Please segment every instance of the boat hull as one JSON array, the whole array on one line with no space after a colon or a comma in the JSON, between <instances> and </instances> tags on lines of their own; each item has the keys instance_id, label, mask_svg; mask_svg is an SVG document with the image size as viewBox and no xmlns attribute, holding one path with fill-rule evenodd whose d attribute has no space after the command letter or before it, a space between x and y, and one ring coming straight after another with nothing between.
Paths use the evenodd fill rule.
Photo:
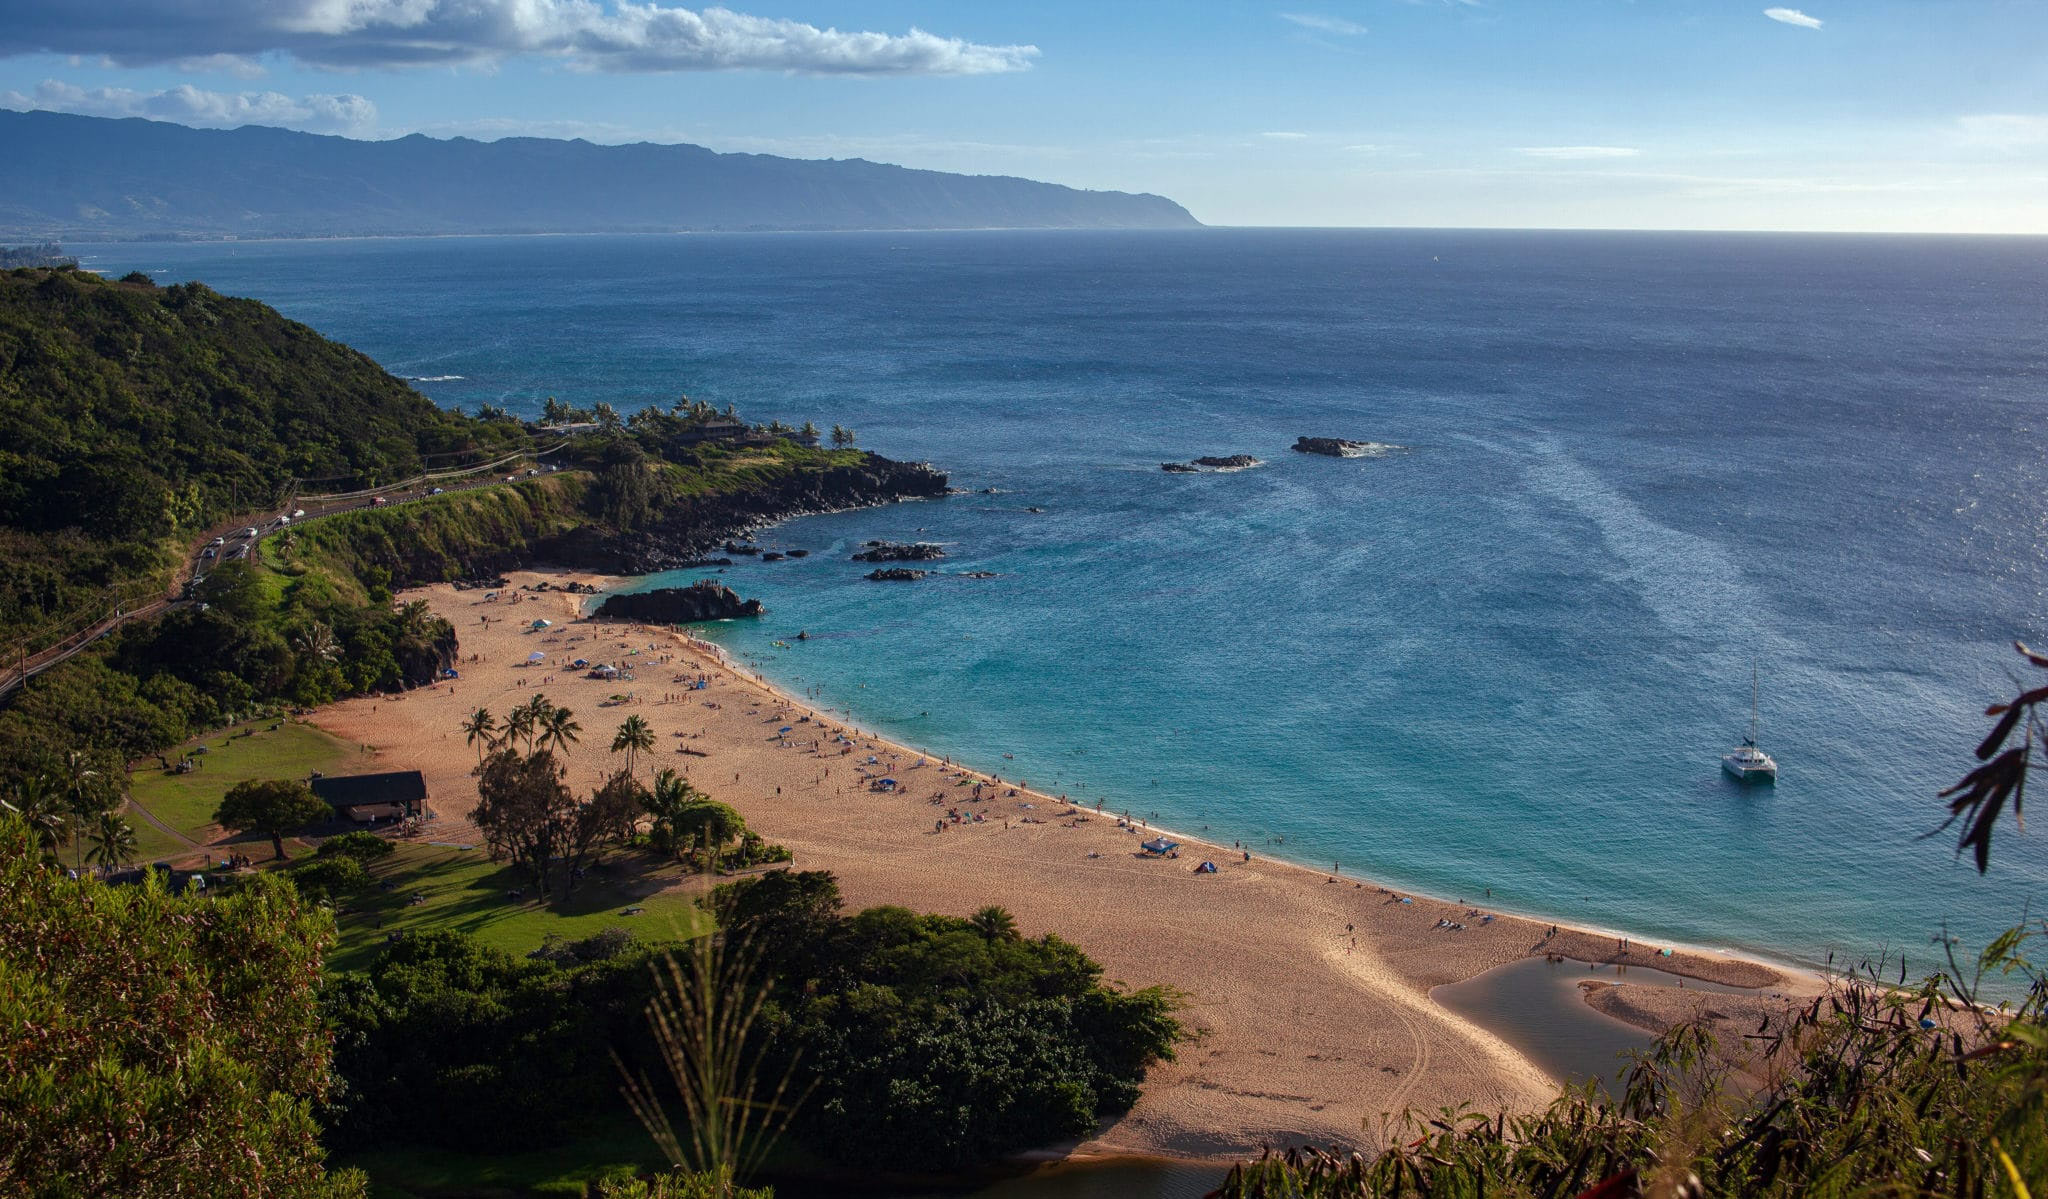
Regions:
<instances>
[{"instance_id":1,"label":"boat hull","mask_svg":"<svg viewBox=\"0 0 2048 1199\"><path fill-rule=\"evenodd\" d=\"M1777 772L1774 764L1766 766L1739 763L1728 758L1723 758L1722 765L1724 773L1740 783L1751 785L1775 784Z\"/></svg>"}]
</instances>

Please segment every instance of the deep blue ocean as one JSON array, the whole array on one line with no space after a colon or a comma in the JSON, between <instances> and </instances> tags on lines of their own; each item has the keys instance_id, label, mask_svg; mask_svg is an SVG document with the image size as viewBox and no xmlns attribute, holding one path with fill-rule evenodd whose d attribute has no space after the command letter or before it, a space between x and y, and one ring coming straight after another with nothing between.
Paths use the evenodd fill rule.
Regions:
<instances>
[{"instance_id":1,"label":"deep blue ocean","mask_svg":"<svg viewBox=\"0 0 2048 1199\"><path fill-rule=\"evenodd\" d=\"M2016 671L2009 641L2048 635L2048 240L1388 231L1201 231L1162 233L971 233L406 240L78 247L88 266L252 295L367 353L441 403L536 412L545 396L630 410L687 394L759 419L850 425L874 451L938 464L973 495L790 523L765 538L813 557L732 567L725 581L768 605L765 620L713 633L775 678L893 737L1169 825L1407 888L1686 943L1762 951L1809 962L1889 950L1931 967L1944 924L1973 947L2048 895L2048 845L2004 834L1984 880L1927 832ZM868 583L847 555L873 537L946 542L945 575L909 585ZM1762 742L1784 771L1776 788L1741 789L1719 775L1718 760L1748 729L1752 664L1761 676ZM1400 444L1388 457L1336 461L1289 452L1304 433ZM1160 461L1237 452L1267 464L1236 474L1165 475Z\"/></svg>"}]
</instances>

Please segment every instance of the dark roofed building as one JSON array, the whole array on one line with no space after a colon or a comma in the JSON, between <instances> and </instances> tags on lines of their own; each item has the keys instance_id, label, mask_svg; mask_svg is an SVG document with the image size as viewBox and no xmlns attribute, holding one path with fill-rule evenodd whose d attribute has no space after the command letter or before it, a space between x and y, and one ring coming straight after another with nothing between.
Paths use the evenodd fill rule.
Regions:
<instances>
[{"instance_id":1,"label":"dark roofed building","mask_svg":"<svg viewBox=\"0 0 2048 1199\"><path fill-rule=\"evenodd\" d=\"M321 777L311 780L310 786L316 796L331 805L341 817L367 823L379 819L419 814L427 796L423 775L417 770L356 775Z\"/></svg>"}]
</instances>

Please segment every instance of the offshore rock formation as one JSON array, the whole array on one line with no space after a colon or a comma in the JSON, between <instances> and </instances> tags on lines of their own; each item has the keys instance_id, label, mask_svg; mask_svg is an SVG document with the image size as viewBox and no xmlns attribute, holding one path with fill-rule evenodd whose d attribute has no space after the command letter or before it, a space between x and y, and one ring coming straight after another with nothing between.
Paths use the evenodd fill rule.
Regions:
<instances>
[{"instance_id":1,"label":"offshore rock formation","mask_svg":"<svg viewBox=\"0 0 2048 1199\"><path fill-rule=\"evenodd\" d=\"M701 562L723 551L726 542L770 525L801 516L828 513L947 494L947 475L925 464L899 462L869 453L860 464L803 472L720 494L676 497L651 525L625 533L582 527L551 540L533 559L609 574L648 574Z\"/></svg>"},{"instance_id":2,"label":"offshore rock formation","mask_svg":"<svg viewBox=\"0 0 2048 1199\"><path fill-rule=\"evenodd\" d=\"M1298 438L1292 449L1297 452L1347 458L1380 456L1397 447L1384 443L1333 438L1303 436Z\"/></svg>"},{"instance_id":3,"label":"offshore rock formation","mask_svg":"<svg viewBox=\"0 0 2048 1199\"><path fill-rule=\"evenodd\" d=\"M852 560L865 562L928 561L941 559L946 556L942 546L930 543L896 543L880 541L869 541L864 551L853 555Z\"/></svg>"},{"instance_id":4,"label":"offshore rock formation","mask_svg":"<svg viewBox=\"0 0 2048 1199\"><path fill-rule=\"evenodd\" d=\"M1171 473L1227 472L1242 470L1262 465L1262 461L1249 454L1237 454L1228 456L1210 456L1198 457L1187 463L1161 463L1161 470Z\"/></svg>"},{"instance_id":5,"label":"offshore rock formation","mask_svg":"<svg viewBox=\"0 0 2048 1199\"><path fill-rule=\"evenodd\" d=\"M744 600L730 589L707 579L685 588L667 588L635 593L614 594L606 597L595 612L598 617L662 624L673 624L759 616L763 607L758 599Z\"/></svg>"},{"instance_id":6,"label":"offshore rock formation","mask_svg":"<svg viewBox=\"0 0 2048 1199\"><path fill-rule=\"evenodd\" d=\"M918 569L900 567L878 568L868 573L865 578L871 581L918 581L926 577L929 572Z\"/></svg>"}]
</instances>

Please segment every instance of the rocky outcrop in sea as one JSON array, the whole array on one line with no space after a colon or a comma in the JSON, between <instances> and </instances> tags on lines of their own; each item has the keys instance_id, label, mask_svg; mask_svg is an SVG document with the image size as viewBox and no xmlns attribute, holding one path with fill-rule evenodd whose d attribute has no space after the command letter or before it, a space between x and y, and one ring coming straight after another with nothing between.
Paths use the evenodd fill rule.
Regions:
<instances>
[{"instance_id":1,"label":"rocky outcrop in sea","mask_svg":"<svg viewBox=\"0 0 2048 1199\"><path fill-rule=\"evenodd\" d=\"M763 607L758 599L743 599L729 588L707 580L682 588L665 588L639 592L608 595L593 613L599 617L659 624L673 624L760 616Z\"/></svg>"},{"instance_id":2,"label":"rocky outcrop in sea","mask_svg":"<svg viewBox=\"0 0 2048 1199\"><path fill-rule=\"evenodd\" d=\"M930 572L918 569L901 567L879 568L870 572L864 577L871 581L918 581L924 579Z\"/></svg>"},{"instance_id":3,"label":"rocky outcrop in sea","mask_svg":"<svg viewBox=\"0 0 2048 1199\"><path fill-rule=\"evenodd\" d=\"M897 543L882 541L869 541L863 551L853 555L851 560L867 562L918 561L931 561L945 558L945 551L941 546L931 543Z\"/></svg>"},{"instance_id":4,"label":"rocky outcrop in sea","mask_svg":"<svg viewBox=\"0 0 2048 1199\"><path fill-rule=\"evenodd\" d=\"M1297 452L1327 456L1348 458L1381 456L1398 447L1385 443L1358 441L1336 438L1303 436L1298 438L1292 449Z\"/></svg>"},{"instance_id":5,"label":"rocky outcrop in sea","mask_svg":"<svg viewBox=\"0 0 2048 1199\"><path fill-rule=\"evenodd\" d=\"M1261 460L1249 454L1236 454L1228 456L1209 456L1199 457L1185 463L1173 462L1161 464L1161 470L1172 473L1228 472L1252 468L1263 464Z\"/></svg>"}]
</instances>

